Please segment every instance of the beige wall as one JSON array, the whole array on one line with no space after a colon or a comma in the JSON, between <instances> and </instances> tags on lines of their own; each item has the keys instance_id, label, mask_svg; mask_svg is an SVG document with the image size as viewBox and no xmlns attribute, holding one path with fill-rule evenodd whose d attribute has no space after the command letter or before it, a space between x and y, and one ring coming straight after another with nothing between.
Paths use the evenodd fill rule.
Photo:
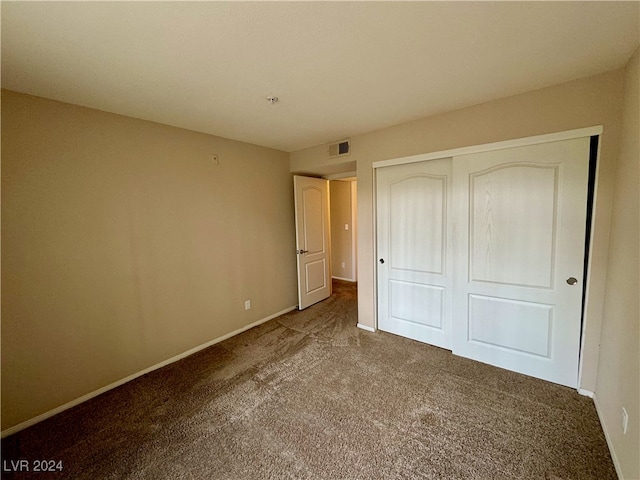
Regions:
<instances>
[{"instance_id":1,"label":"beige wall","mask_svg":"<svg viewBox=\"0 0 640 480\"><path fill-rule=\"evenodd\" d=\"M287 153L30 96L2 91L2 429L6 429L144 369L287 308L296 305L296 287L292 184ZM220 165L211 165L210 154L220 155ZM252 309L244 311L245 300L250 298Z\"/></svg>"},{"instance_id":2,"label":"beige wall","mask_svg":"<svg viewBox=\"0 0 640 480\"><path fill-rule=\"evenodd\" d=\"M624 71L619 70L415 121L362 135L351 137L351 160L357 163L358 197L358 310L359 324L375 327L375 280L373 162L387 159L525 137L603 124L598 192L595 206L596 224L593 232L592 275L587 312L582 388L591 391L595 389L602 312L603 307L613 182L619 141ZM322 171L328 163L325 145L291 153L291 171Z\"/></svg>"},{"instance_id":3,"label":"beige wall","mask_svg":"<svg viewBox=\"0 0 640 480\"><path fill-rule=\"evenodd\" d=\"M352 221L353 213L352 204L354 199L352 199L352 182L348 181L335 180L330 182L331 232L332 275L341 279L355 281L354 270L353 234L355 226ZM348 225L349 229L345 231L344 224Z\"/></svg>"},{"instance_id":4,"label":"beige wall","mask_svg":"<svg viewBox=\"0 0 640 480\"><path fill-rule=\"evenodd\" d=\"M624 90L624 110L620 152L615 177L608 269L596 392L596 399L602 419L611 441L624 479L640 478L640 372L640 339L639 278L640 256L639 218L640 204L640 51L636 51L626 70ZM629 414L628 434L623 435L621 419L623 406Z\"/></svg>"}]
</instances>

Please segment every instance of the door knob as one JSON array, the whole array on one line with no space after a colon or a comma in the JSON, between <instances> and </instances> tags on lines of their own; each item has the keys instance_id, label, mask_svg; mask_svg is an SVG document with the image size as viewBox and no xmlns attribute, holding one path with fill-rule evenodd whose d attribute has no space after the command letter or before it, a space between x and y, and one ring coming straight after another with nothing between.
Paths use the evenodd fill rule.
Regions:
<instances>
[{"instance_id":1,"label":"door knob","mask_svg":"<svg viewBox=\"0 0 640 480\"><path fill-rule=\"evenodd\" d=\"M297 250L297 253L300 254L308 253L310 251L306 250Z\"/></svg>"},{"instance_id":2,"label":"door knob","mask_svg":"<svg viewBox=\"0 0 640 480\"><path fill-rule=\"evenodd\" d=\"M380 258L382 259L379 259L380 264L384 264L385 263L384 259Z\"/></svg>"},{"instance_id":3,"label":"door knob","mask_svg":"<svg viewBox=\"0 0 640 480\"><path fill-rule=\"evenodd\" d=\"M574 285L576 284L578 280L574 277L570 277L565 281L570 285Z\"/></svg>"}]
</instances>

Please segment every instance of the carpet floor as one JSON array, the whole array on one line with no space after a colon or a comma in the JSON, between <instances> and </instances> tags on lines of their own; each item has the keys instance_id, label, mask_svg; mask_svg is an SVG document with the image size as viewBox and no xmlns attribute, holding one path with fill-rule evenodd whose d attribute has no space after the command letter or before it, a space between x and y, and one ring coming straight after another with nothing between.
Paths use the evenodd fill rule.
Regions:
<instances>
[{"instance_id":1,"label":"carpet floor","mask_svg":"<svg viewBox=\"0 0 640 480\"><path fill-rule=\"evenodd\" d=\"M548 479L576 480L617 478L593 402L573 390L452 355L451 352L385 333L370 333L356 328L356 288L352 283L334 281L334 296L305 310L291 312L135 380L2 440L3 478L146 479ZM26 459L32 468L35 460L62 461L63 472L46 474L31 472L12 473L5 470L17 459Z\"/></svg>"}]
</instances>

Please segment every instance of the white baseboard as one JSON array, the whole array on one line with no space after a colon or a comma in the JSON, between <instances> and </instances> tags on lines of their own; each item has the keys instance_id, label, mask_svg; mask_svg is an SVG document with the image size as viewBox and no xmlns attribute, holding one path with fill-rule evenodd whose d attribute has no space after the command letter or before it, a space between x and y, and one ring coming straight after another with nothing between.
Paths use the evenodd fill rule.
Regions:
<instances>
[{"instance_id":1,"label":"white baseboard","mask_svg":"<svg viewBox=\"0 0 640 480\"><path fill-rule=\"evenodd\" d=\"M291 311L296 309L298 305L295 305L245 326L215 339L200 345L152 366L103 387L28 420L4 430L0 434L1 438L11 435L64 411L78 405L99 395L124 384L141 376L175 362L191 355L197 352L227 339Z\"/></svg>"},{"instance_id":2,"label":"white baseboard","mask_svg":"<svg viewBox=\"0 0 640 480\"><path fill-rule=\"evenodd\" d=\"M332 279L335 279L349 282L354 283L355 283L355 280L349 278L345 278L336 276L332 276Z\"/></svg>"},{"instance_id":3,"label":"white baseboard","mask_svg":"<svg viewBox=\"0 0 640 480\"><path fill-rule=\"evenodd\" d=\"M590 398L594 398L594 392L584 389L578 388L578 390L577 390L580 395L589 397Z\"/></svg>"},{"instance_id":4,"label":"white baseboard","mask_svg":"<svg viewBox=\"0 0 640 480\"><path fill-rule=\"evenodd\" d=\"M592 396L594 403L606 440L614 465L618 478L621 479L623 478L622 474L622 470L614 449L613 444L611 439L601 411L596 395L592 392Z\"/></svg>"},{"instance_id":5,"label":"white baseboard","mask_svg":"<svg viewBox=\"0 0 640 480\"><path fill-rule=\"evenodd\" d=\"M375 333L376 332L375 328L362 324L358 323L357 326L357 327L367 331Z\"/></svg>"}]
</instances>

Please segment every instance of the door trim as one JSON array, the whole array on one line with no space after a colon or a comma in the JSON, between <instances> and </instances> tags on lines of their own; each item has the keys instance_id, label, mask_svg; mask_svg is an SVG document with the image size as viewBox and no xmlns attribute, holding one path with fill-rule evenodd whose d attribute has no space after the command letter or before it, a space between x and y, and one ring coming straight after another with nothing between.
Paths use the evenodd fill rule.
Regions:
<instances>
[{"instance_id":1,"label":"door trim","mask_svg":"<svg viewBox=\"0 0 640 480\"><path fill-rule=\"evenodd\" d=\"M514 139L503 141L434 152L379 161L373 163L374 170L377 168L444 158L485 152L544 143L601 135L603 131L603 125L589 127L566 131Z\"/></svg>"}]
</instances>

